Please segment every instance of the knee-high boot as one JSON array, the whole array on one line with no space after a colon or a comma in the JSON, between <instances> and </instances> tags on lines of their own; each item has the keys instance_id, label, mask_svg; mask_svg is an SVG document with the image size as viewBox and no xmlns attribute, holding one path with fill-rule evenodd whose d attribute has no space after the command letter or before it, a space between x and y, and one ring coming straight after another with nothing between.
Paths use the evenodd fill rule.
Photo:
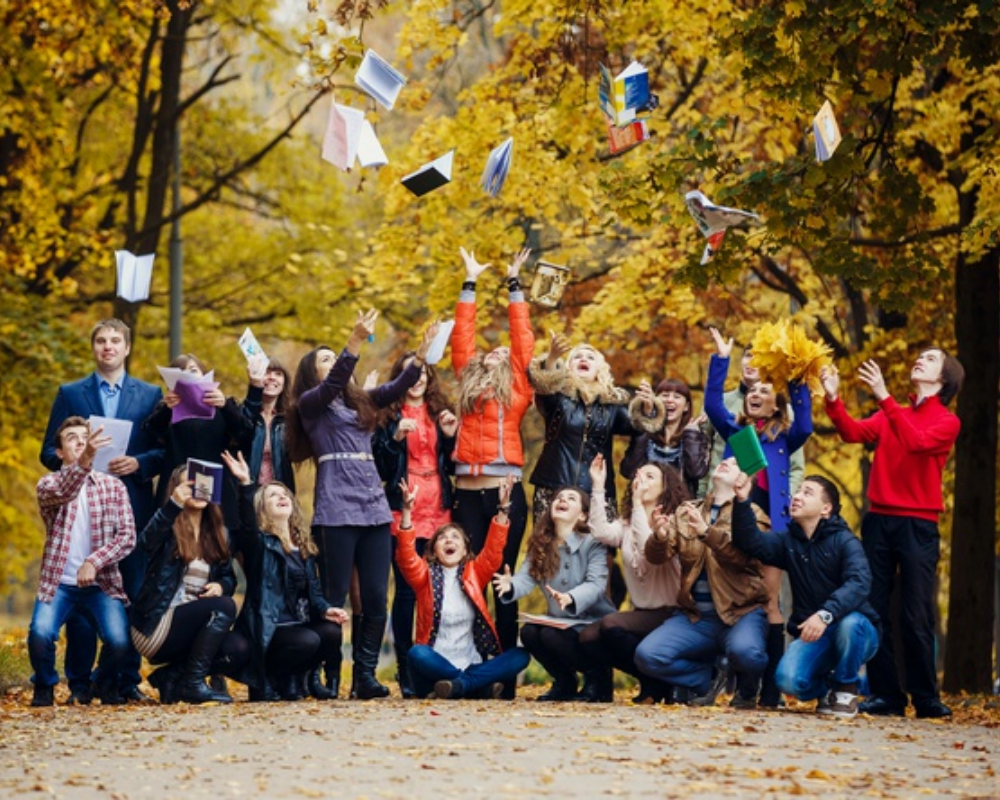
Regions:
<instances>
[{"instance_id":1,"label":"knee-high boot","mask_svg":"<svg viewBox=\"0 0 1000 800\"><path fill-rule=\"evenodd\" d=\"M780 701L780 694L776 682L776 673L779 662L784 653L785 643L784 624L769 624L766 648L768 659L768 663L761 680L761 689L758 702L759 706L769 708L776 708Z\"/></svg>"},{"instance_id":2,"label":"knee-high boot","mask_svg":"<svg viewBox=\"0 0 1000 800\"><path fill-rule=\"evenodd\" d=\"M233 622L233 617L217 611L212 613L207 623L198 633L192 645L185 665L176 685L175 696L176 700L196 704L215 702L232 702L231 697L218 695L210 690L204 681L212 668L215 657Z\"/></svg>"},{"instance_id":3,"label":"knee-high boot","mask_svg":"<svg viewBox=\"0 0 1000 800\"><path fill-rule=\"evenodd\" d=\"M388 697L390 690L376 679L376 672L381 644L385 629L386 617L365 613L362 620L360 641L355 641L354 648L353 680L356 699L364 700Z\"/></svg>"}]
</instances>

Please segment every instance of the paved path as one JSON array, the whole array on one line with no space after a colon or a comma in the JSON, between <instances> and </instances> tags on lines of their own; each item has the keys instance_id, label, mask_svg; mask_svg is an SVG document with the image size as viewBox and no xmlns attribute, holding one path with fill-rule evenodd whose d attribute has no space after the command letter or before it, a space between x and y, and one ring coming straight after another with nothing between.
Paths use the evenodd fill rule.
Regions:
<instances>
[{"instance_id":1,"label":"paved path","mask_svg":"<svg viewBox=\"0 0 1000 800\"><path fill-rule=\"evenodd\" d=\"M223 707L110 707L35 709L8 705L0 714L0 797L141 798L344 797L351 798L520 796L525 797L778 797L799 794L845 797L1000 796L1000 730L979 725L909 720L828 720L806 711L740 712L725 708L635 707L622 700L611 706L546 705L520 699L512 703L399 701L256 704L240 703Z\"/></svg>"}]
</instances>

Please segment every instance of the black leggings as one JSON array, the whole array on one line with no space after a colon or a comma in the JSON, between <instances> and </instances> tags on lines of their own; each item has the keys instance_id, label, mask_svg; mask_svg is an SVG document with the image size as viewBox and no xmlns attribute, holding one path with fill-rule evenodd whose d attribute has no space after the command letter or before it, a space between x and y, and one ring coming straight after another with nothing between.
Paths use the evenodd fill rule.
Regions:
<instances>
[{"instance_id":1,"label":"black leggings","mask_svg":"<svg viewBox=\"0 0 1000 800\"><path fill-rule=\"evenodd\" d=\"M357 568L363 613L384 619L387 612L387 589L391 558L391 538L389 524L372 526L313 526L312 533L320 552L318 560L324 596L334 607L343 607L350 587L352 571Z\"/></svg>"},{"instance_id":2,"label":"black leggings","mask_svg":"<svg viewBox=\"0 0 1000 800\"><path fill-rule=\"evenodd\" d=\"M460 526L470 538L473 554L478 554L484 546L491 521L496 513L499 500L499 488L477 490L461 489L455 490L455 501L452 514L452 522ZM503 564L509 565L512 572L516 570L517 560L526 526L528 511L525 493L522 483L514 483L510 499L509 528L507 541L503 554ZM496 627L502 650L508 650L518 645L518 606L517 602L503 603L497 601L494 593L494 603Z\"/></svg>"},{"instance_id":3,"label":"black leggings","mask_svg":"<svg viewBox=\"0 0 1000 800\"><path fill-rule=\"evenodd\" d=\"M270 675L285 674L302 672L327 662L339 663L341 658L342 630L340 625L324 620L303 624L281 625L276 628L268 646L266 657L266 669Z\"/></svg>"},{"instance_id":4,"label":"black leggings","mask_svg":"<svg viewBox=\"0 0 1000 800\"><path fill-rule=\"evenodd\" d=\"M556 681L575 680L575 672L583 672L603 665L590 657L580 643L581 627L564 629L528 623L523 626L520 633L523 645Z\"/></svg>"},{"instance_id":5,"label":"black leggings","mask_svg":"<svg viewBox=\"0 0 1000 800\"><path fill-rule=\"evenodd\" d=\"M150 660L153 664L166 664L185 661L196 638L208 622L213 613L222 613L235 620L236 604L232 597L222 596L199 599L174 607L171 623L166 639ZM226 636L215 656L212 672L225 674L231 677L240 671L249 659L250 647L246 639L240 634L230 631Z\"/></svg>"}]
</instances>

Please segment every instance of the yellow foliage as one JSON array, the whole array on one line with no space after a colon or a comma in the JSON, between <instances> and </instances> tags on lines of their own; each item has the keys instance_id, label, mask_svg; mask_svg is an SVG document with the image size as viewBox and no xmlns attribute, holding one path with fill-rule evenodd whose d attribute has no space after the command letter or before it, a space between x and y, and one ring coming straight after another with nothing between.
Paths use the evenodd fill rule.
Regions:
<instances>
[{"instance_id":1,"label":"yellow foliage","mask_svg":"<svg viewBox=\"0 0 1000 800\"><path fill-rule=\"evenodd\" d=\"M830 347L809 339L804 330L787 318L775 323L763 323L757 330L751 343L752 351L751 364L759 370L763 380L772 383L775 392L785 392L790 382L807 383L814 394L822 392L819 375L821 369L832 364Z\"/></svg>"}]
</instances>

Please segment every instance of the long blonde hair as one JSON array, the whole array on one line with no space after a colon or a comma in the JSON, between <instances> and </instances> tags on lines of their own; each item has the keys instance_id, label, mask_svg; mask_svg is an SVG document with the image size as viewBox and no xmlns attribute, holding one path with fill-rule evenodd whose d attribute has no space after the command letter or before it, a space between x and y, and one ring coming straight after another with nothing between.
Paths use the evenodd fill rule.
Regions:
<instances>
[{"instance_id":1,"label":"long blonde hair","mask_svg":"<svg viewBox=\"0 0 1000 800\"><path fill-rule=\"evenodd\" d=\"M276 486L284 490L292 504L292 511L288 521L288 526L292 545L298 548L303 558L318 555L318 549L311 535L310 528L306 523L297 497L286 485L279 481L271 481L259 487L254 495L254 508L259 528L264 532L275 536L281 540L284 551L289 552L290 548L285 541L277 532L277 527L267 511L265 499L267 489L272 486Z\"/></svg>"},{"instance_id":2,"label":"long blonde hair","mask_svg":"<svg viewBox=\"0 0 1000 800\"><path fill-rule=\"evenodd\" d=\"M462 416L479 411L483 403L494 398L502 407L510 407L513 397L513 372L509 357L492 366L485 365L485 354L479 354L470 360L461 373L459 387L459 411Z\"/></svg>"},{"instance_id":3,"label":"long blonde hair","mask_svg":"<svg viewBox=\"0 0 1000 800\"><path fill-rule=\"evenodd\" d=\"M603 354L596 348L591 345L584 343L573 347L568 354L565 362L566 368L566 379L570 388L575 391L585 404L589 404L597 400L607 403L619 403L623 404L628 402L628 394L622 389L616 387L611 368ZM594 378L589 382L581 379L571 371L569 367L575 355L582 350L588 350L596 356L596 369Z\"/></svg>"}]
</instances>

